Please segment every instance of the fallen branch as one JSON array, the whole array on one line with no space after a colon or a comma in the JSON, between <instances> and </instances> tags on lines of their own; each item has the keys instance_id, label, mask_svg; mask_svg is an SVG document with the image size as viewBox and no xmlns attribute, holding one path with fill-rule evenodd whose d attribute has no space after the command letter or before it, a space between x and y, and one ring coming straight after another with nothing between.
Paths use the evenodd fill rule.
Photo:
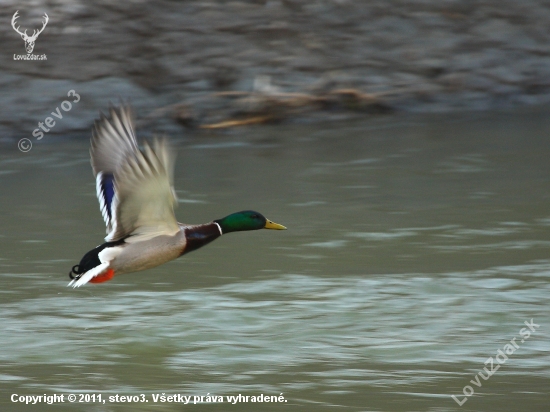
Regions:
<instances>
[{"instance_id":1,"label":"fallen branch","mask_svg":"<svg viewBox=\"0 0 550 412\"><path fill-rule=\"evenodd\" d=\"M235 120L228 120L216 123L210 124L205 124L198 127L204 129L218 129L234 127L265 123L272 120L272 116L255 116L250 118Z\"/></svg>"}]
</instances>

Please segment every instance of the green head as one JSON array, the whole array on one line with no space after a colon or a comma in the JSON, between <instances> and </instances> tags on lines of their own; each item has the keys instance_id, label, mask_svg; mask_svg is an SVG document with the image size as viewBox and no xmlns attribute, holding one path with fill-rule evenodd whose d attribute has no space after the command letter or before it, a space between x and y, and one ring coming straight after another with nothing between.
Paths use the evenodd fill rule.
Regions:
<instances>
[{"instance_id":1,"label":"green head","mask_svg":"<svg viewBox=\"0 0 550 412\"><path fill-rule=\"evenodd\" d=\"M222 230L223 234L238 231L245 231L263 229L270 229L283 230L287 228L269 220L259 213L254 211L241 211L227 216L221 219L215 220L213 221L218 224Z\"/></svg>"}]
</instances>

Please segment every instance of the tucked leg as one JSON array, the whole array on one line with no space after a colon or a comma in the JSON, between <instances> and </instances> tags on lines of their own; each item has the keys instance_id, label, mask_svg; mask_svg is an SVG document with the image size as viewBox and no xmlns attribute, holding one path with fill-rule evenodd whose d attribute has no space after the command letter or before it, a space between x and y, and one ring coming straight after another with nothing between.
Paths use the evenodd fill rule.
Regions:
<instances>
[{"instance_id":1,"label":"tucked leg","mask_svg":"<svg viewBox=\"0 0 550 412\"><path fill-rule=\"evenodd\" d=\"M89 281L89 283L102 283L111 280L114 276L114 270L112 269L107 269L107 271L96 276Z\"/></svg>"}]
</instances>

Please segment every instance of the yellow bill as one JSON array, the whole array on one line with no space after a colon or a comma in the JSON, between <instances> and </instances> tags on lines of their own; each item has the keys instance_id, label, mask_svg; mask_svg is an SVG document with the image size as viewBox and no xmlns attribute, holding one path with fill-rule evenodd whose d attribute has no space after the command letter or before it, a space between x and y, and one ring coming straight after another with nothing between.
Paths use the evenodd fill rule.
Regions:
<instances>
[{"instance_id":1,"label":"yellow bill","mask_svg":"<svg viewBox=\"0 0 550 412\"><path fill-rule=\"evenodd\" d=\"M273 222L267 219L266 218L266 223L264 227L266 229L282 230L286 230L287 228L284 226Z\"/></svg>"}]
</instances>

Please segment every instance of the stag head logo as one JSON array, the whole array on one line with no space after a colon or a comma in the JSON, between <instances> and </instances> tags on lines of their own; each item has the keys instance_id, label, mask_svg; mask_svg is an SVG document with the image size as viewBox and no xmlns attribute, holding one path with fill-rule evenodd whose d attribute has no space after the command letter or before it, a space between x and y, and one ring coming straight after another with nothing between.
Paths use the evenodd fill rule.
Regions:
<instances>
[{"instance_id":1,"label":"stag head logo","mask_svg":"<svg viewBox=\"0 0 550 412\"><path fill-rule=\"evenodd\" d=\"M44 30L49 20L49 16L45 13L43 17L44 19L42 28L39 30L34 30L32 36L29 36L26 34L27 30L22 33L19 29L20 26L16 27L16 22L17 18L19 18L18 14L18 10L14 13L11 24L13 28L17 33L21 35L22 38L25 42L25 47L28 54L32 54L35 44L35 42L40 33Z\"/></svg>"}]
</instances>

